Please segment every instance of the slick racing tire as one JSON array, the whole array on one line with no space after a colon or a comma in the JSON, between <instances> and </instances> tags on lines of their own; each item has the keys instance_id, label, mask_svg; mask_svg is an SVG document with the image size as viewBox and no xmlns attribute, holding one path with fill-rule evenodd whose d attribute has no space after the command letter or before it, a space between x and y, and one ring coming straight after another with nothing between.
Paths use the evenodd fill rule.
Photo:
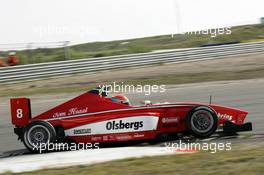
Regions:
<instances>
[{"instance_id":1,"label":"slick racing tire","mask_svg":"<svg viewBox=\"0 0 264 175\"><path fill-rule=\"evenodd\" d=\"M33 153L40 152L46 152L49 145L47 144L54 142L56 138L56 132L54 128L50 123L43 121L35 121L26 126L23 133L23 142L26 147L30 152L35 152Z\"/></svg>"},{"instance_id":2,"label":"slick racing tire","mask_svg":"<svg viewBox=\"0 0 264 175\"><path fill-rule=\"evenodd\" d=\"M216 112L209 107L205 106L196 106L198 107L194 107L187 115L185 122L186 127L188 132L192 134L194 136L200 138L207 138L211 136L216 130L218 126L218 118Z\"/></svg>"}]
</instances>

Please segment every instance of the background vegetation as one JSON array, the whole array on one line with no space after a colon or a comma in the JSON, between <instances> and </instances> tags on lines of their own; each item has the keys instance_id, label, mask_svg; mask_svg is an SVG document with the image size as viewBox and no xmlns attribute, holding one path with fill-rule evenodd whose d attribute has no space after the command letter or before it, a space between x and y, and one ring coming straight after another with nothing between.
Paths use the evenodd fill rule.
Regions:
<instances>
[{"instance_id":1,"label":"background vegetation","mask_svg":"<svg viewBox=\"0 0 264 175\"><path fill-rule=\"evenodd\" d=\"M173 37L170 35L155 36L151 37L133 39L113 41L101 42L95 42L89 43L70 46L69 48L48 48L40 48L31 50L27 50L17 51L17 54L22 64L38 63L43 62L60 61L65 60L65 51L70 59L90 58L97 57L120 55L126 54L141 53L149 52L154 50L169 49L185 48L192 47L199 47L204 45L211 44L234 42L241 42L264 41L264 25L259 24L257 25L250 25L231 27L232 35L218 35L215 37L211 37L211 35L177 34ZM0 52L0 57L6 57L7 52Z\"/></svg>"}]
</instances>

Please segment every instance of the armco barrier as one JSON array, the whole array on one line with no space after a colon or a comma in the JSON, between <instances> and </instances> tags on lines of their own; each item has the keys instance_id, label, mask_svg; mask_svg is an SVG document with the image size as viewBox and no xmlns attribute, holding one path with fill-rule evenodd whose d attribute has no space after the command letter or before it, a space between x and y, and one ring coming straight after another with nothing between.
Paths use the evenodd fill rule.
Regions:
<instances>
[{"instance_id":1,"label":"armco barrier","mask_svg":"<svg viewBox=\"0 0 264 175\"><path fill-rule=\"evenodd\" d=\"M253 43L237 44L216 46L196 48L181 49L177 50L169 51L155 52L140 54L135 54L116 56L96 58L88 58L84 59L74 60L55 62L36 64L24 65L12 67L6 67L0 68L0 83L14 83L24 81L36 80L41 79L52 77L62 76L75 74L79 73L83 73L107 70L118 68L130 67L135 66L142 66L160 63L173 63L187 61L195 61L207 59L215 59L227 56L264 52L264 42L257 43Z\"/></svg>"}]
</instances>

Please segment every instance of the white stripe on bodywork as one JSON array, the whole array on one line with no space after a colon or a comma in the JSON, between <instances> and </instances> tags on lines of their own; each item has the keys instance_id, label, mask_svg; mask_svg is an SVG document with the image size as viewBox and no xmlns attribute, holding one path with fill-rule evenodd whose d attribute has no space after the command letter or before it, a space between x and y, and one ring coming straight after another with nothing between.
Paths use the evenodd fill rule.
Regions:
<instances>
[{"instance_id":1,"label":"white stripe on bodywork","mask_svg":"<svg viewBox=\"0 0 264 175\"><path fill-rule=\"evenodd\" d=\"M88 116L101 114L113 112L127 111L131 111L141 109L150 109L163 108L167 108L183 106L193 106L195 105L187 104L181 104L177 105L171 105L157 106L137 107L121 109L109 110L97 112L88 113L76 115L73 115L64 117L52 118L46 119L43 121L49 121L58 120L74 118L80 117L84 117Z\"/></svg>"},{"instance_id":2,"label":"white stripe on bodywork","mask_svg":"<svg viewBox=\"0 0 264 175\"><path fill-rule=\"evenodd\" d=\"M81 136L88 135L107 134L121 133L128 132L136 132L147 131L156 130L157 128L159 117L157 116L133 116L129 117L126 117L98 122L84 125L65 130L65 135L68 136ZM106 128L108 122L114 122L119 124L119 123L121 119L123 124L128 123L142 122L144 126L136 128L135 127L119 129L112 129L108 130L107 127ZM76 130L88 130L91 132L87 133L78 133L78 134L74 132Z\"/></svg>"}]
</instances>

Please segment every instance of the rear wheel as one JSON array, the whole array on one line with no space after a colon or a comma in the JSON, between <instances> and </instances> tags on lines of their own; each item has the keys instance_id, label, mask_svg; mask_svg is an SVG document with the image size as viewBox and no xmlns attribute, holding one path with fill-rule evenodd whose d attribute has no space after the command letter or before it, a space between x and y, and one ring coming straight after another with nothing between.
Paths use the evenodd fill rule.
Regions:
<instances>
[{"instance_id":1,"label":"rear wheel","mask_svg":"<svg viewBox=\"0 0 264 175\"><path fill-rule=\"evenodd\" d=\"M211 136L216 130L218 126L218 118L216 112L210 108L206 106L196 106L198 107L194 107L188 114L185 121L186 127L189 132L194 136L200 138L206 138Z\"/></svg>"},{"instance_id":2,"label":"rear wheel","mask_svg":"<svg viewBox=\"0 0 264 175\"><path fill-rule=\"evenodd\" d=\"M56 138L56 132L54 128L50 123L43 121L35 121L31 123L25 128L25 129L23 133L23 142L29 151L33 152L37 152L46 151L48 147L48 145L46 144L54 142Z\"/></svg>"}]
</instances>

